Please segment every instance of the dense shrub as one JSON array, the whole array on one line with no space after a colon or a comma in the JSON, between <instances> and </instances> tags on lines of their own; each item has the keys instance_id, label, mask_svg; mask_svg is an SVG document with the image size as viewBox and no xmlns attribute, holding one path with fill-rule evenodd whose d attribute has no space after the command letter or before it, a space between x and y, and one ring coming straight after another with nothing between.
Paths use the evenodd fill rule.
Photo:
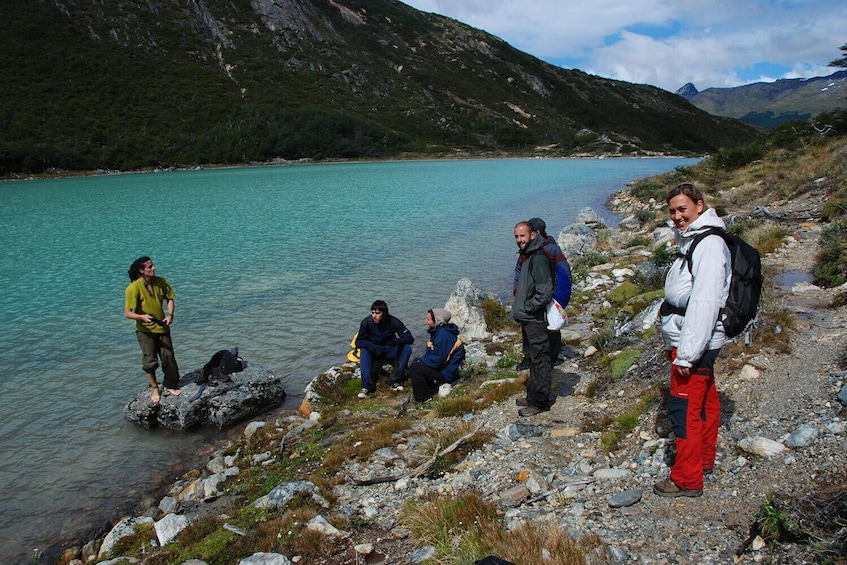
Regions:
<instances>
[{"instance_id":1,"label":"dense shrub","mask_svg":"<svg viewBox=\"0 0 847 565\"><path fill-rule=\"evenodd\" d=\"M835 287L847 282L847 223L840 221L827 226L823 229L819 242L820 249L816 259L816 265L813 270L814 284L826 287Z\"/></svg>"},{"instance_id":2,"label":"dense shrub","mask_svg":"<svg viewBox=\"0 0 847 565\"><path fill-rule=\"evenodd\" d=\"M757 143L745 146L723 149L713 158L716 165L724 169L732 170L740 168L762 158L765 154L765 148L761 145Z\"/></svg>"}]
</instances>

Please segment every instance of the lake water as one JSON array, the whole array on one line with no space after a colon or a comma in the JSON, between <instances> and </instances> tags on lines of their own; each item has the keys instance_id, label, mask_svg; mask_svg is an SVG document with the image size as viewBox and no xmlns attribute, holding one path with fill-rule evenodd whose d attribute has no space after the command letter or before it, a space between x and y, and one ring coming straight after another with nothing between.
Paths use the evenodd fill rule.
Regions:
<instances>
[{"instance_id":1,"label":"lake water","mask_svg":"<svg viewBox=\"0 0 847 565\"><path fill-rule=\"evenodd\" d=\"M696 163L694 159L506 160L367 163L241 168L0 183L3 217L0 223L0 399L0 563L31 562L34 548L54 556L60 542L79 537L133 510L132 504L201 461L222 433L145 431L123 420L123 406L146 385L132 323L122 316L127 269L136 256L149 255L176 291L176 315L172 335L182 372L201 367L216 350L238 346L243 358L286 378L287 407L297 407L305 384L318 373L343 361L350 339L375 298L382 298L418 337L424 335L424 311L444 304L460 278L468 277L482 289L504 295L510 290L516 248L511 230L516 222L536 215L546 220L550 234L557 234L586 205L614 220L605 207L606 198L631 180Z\"/></svg>"}]
</instances>

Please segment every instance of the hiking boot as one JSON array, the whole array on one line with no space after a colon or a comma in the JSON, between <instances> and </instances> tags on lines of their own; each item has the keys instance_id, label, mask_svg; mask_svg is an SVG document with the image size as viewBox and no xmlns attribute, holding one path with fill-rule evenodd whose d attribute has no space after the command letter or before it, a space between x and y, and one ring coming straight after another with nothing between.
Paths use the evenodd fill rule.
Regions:
<instances>
[{"instance_id":1,"label":"hiking boot","mask_svg":"<svg viewBox=\"0 0 847 565\"><path fill-rule=\"evenodd\" d=\"M527 358L526 358L522 361L517 365L516 364L515 370L518 371L529 370L531 367L531 360Z\"/></svg>"},{"instance_id":2,"label":"hiking boot","mask_svg":"<svg viewBox=\"0 0 847 565\"><path fill-rule=\"evenodd\" d=\"M523 417L527 417L534 416L540 413L549 411L549 408L542 408L534 406L528 405L527 407L523 408L518 411L519 416Z\"/></svg>"},{"instance_id":3,"label":"hiking boot","mask_svg":"<svg viewBox=\"0 0 847 565\"><path fill-rule=\"evenodd\" d=\"M358 396L359 399L363 399L367 398L370 394L373 394L366 388L362 388Z\"/></svg>"},{"instance_id":4,"label":"hiking boot","mask_svg":"<svg viewBox=\"0 0 847 565\"><path fill-rule=\"evenodd\" d=\"M524 397L520 397L522 398L517 398L515 401L516 405L521 407L525 407L529 406L527 399Z\"/></svg>"},{"instance_id":5,"label":"hiking boot","mask_svg":"<svg viewBox=\"0 0 847 565\"><path fill-rule=\"evenodd\" d=\"M399 383L391 383L390 382L389 387L392 391L398 392L402 392L405 388Z\"/></svg>"},{"instance_id":6,"label":"hiking boot","mask_svg":"<svg viewBox=\"0 0 847 565\"><path fill-rule=\"evenodd\" d=\"M672 480L668 478L656 483L653 487L653 491L656 495L664 497L698 497L702 495L702 489L694 489L690 490L686 489L682 489L675 484Z\"/></svg>"}]
</instances>

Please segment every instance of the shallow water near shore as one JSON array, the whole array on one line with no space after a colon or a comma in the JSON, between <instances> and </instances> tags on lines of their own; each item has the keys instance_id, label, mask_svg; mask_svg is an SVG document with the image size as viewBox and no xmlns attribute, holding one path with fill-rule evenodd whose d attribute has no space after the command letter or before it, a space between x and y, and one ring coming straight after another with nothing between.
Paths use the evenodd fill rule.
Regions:
<instances>
[{"instance_id":1,"label":"shallow water near shore","mask_svg":"<svg viewBox=\"0 0 847 565\"><path fill-rule=\"evenodd\" d=\"M381 297L422 342L425 310L443 305L461 277L468 277L482 290L508 295L516 256L511 227L522 218L543 217L554 236L588 205L615 223L604 202L630 180L694 164L696 159L657 159L428 161L243 168L0 183L0 202L5 213L0 226L0 350L4 367L0 390L4 402L0 430L0 563L31 562L34 548L55 556L60 544L108 524L153 488L169 482L204 459L211 444L224 433L211 430L186 433L141 430L123 420L123 406L146 385L132 323L122 316L128 265L139 255L149 255L177 293L173 340L182 373L202 366L216 350L237 346L244 358L285 378L289 409L298 406L304 385L319 372L342 362L352 335L374 299Z\"/></svg>"}]
</instances>

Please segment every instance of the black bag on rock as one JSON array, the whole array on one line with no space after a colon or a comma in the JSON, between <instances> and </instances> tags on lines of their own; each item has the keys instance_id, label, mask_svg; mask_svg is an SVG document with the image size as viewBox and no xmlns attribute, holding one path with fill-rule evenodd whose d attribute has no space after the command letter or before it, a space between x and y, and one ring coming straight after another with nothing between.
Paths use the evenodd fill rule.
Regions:
<instances>
[{"instance_id":1,"label":"black bag on rock","mask_svg":"<svg viewBox=\"0 0 847 565\"><path fill-rule=\"evenodd\" d=\"M228 350L221 350L215 353L210 360L203 368L203 375L202 380L198 381L198 384L208 383L210 377L225 382L231 381L230 374L243 371L246 363L242 358L238 356L238 348L235 347Z\"/></svg>"}]
</instances>

